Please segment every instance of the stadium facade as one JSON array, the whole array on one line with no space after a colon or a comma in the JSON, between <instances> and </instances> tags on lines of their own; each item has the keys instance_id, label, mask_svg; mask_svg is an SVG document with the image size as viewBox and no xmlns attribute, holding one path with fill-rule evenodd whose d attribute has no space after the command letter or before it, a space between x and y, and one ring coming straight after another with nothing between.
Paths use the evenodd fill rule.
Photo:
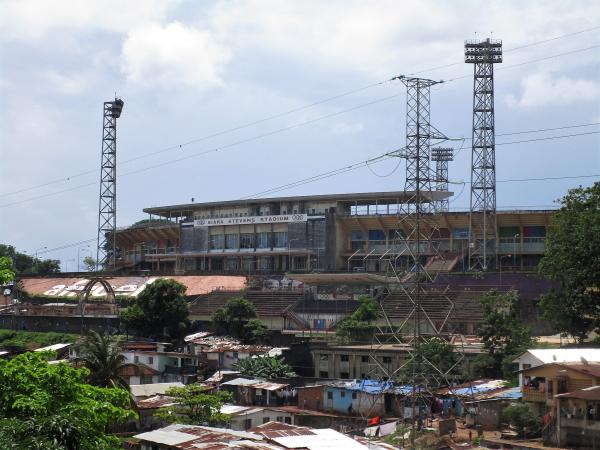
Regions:
<instances>
[{"instance_id":1,"label":"stadium facade","mask_svg":"<svg viewBox=\"0 0 600 450\"><path fill-rule=\"evenodd\" d=\"M397 264L404 263L397 237L409 233L398 219L415 196L413 192L397 191L252 199L187 204L146 208L149 219L117 231L118 267L122 270L142 270L178 274L197 274L205 272L225 272L242 274L296 272L386 272L386 258L392 253L398 254ZM498 211L496 236L497 268L507 270L533 270L544 253L546 233L554 210L517 210L513 211ZM427 222L435 224L431 232L432 238L420 249L425 258L442 253L445 265L436 269L445 272L464 270L468 253L469 213L451 211L433 214ZM426 202L434 202L449 198L452 193L436 191L422 194Z\"/></svg>"}]
</instances>

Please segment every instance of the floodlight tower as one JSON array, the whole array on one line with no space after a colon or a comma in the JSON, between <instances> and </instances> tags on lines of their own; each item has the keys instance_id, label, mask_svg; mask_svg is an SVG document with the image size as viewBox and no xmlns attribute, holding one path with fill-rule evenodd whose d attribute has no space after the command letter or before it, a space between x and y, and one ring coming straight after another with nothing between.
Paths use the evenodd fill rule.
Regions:
<instances>
[{"instance_id":1,"label":"floodlight tower","mask_svg":"<svg viewBox=\"0 0 600 450\"><path fill-rule=\"evenodd\" d=\"M96 270L102 269L115 268L116 258L116 144L116 119L120 117L124 103L120 98L116 98L112 101L104 102L103 108L103 128L100 183L98 225Z\"/></svg>"},{"instance_id":2,"label":"floodlight tower","mask_svg":"<svg viewBox=\"0 0 600 450\"><path fill-rule=\"evenodd\" d=\"M436 162L435 171L436 190L445 192L448 191L448 163L453 160L453 148L445 148L437 147L431 149L431 160ZM449 212L449 200L445 198L436 202L436 212Z\"/></svg>"},{"instance_id":3,"label":"floodlight tower","mask_svg":"<svg viewBox=\"0 0 600 450\"><path fill-rule=\"evenodd\" d=\"M469 227L469 269L475 269L486 270L495 259L496 251L496 175L495 152L494 91L494 78L493 70L494 64L502 62L502 41L489 39L482 40L470 40L465 42L465 62L474 65L473 111L472 126L472 149Z\"/></svg>"}]
</instances>

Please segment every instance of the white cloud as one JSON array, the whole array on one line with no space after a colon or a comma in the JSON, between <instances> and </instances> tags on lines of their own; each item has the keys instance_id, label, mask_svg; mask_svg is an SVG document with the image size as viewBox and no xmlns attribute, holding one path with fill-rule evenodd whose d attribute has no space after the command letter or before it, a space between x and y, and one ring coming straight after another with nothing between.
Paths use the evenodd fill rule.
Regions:
<instances>
[{"instance_id":1,"label":"white cloud","mask_svg":"<svg viewBox=\"0 0 600 450\"><path fill-rule=\"evenodd\" d=\"M519 98L514 95L508 95L505 99L508 105L514 108L526 108L524 109L537 108L552 105L566 106L578 102L590 102L597 101L600 97L600 85L598 82L581 79L570 78L565 76L554 78L550 75L545 73L538 73L523 78L521 82L522 92Z\"/></svg>"},{"instance_id":2,"label":"white cloud","mask_svg":"<svg viewBox=\"0 0 600 450\"><path fill-rule=\"evenodd\" d=\"M155 24L151 24L136 28L129 32L122 49L122 71L126 74L128 81L145 86L160 86L174 88L181 84L201 88L222 84L221 73L224 66L231 58L231 50L217 42L210 31L185 26L177 22L172 22L165 27Z\"/></svg>"},{"instance_id":3,"label":"white cloud","mask_svg":"<svg viewBox=\"0 0 600 450\"><path fill-rule=\"evenodd\" d=\"M333 125L331 131L332 133L338 135L351 134L355 134L363 131L364 127L363 123L356 123L338 122Z\"/></svg>"},{"instance_id":4,"label":"white cloud","mask_svg":"<svg viewBox=\"0 0 600 450\"><path fill-rule=\"evenodd\" d=\"M0 3L0 40L36 40L44 38L49 34L54 32L71 30L86 31L103 30L115 32L126 32L133 26L152 21L162 20L170 9L177 4L180 0L129 0L125 1L117 0L62 0L58 1L34 0L8 0Z\"/></svg>"},{"instance_id":5,"label":"white cloud","mask_svg":"<svg viewBox=\"0 0 600 450\"><path fill-rule=\"evenodd\" d=\"M86 91L91 83L93 76L89 73L81 73L65 74L52 70L48 70L41 75L46 84L45 88L49 86L60 93L68 95L78 95Z\"/></svg>"}]
</instances>

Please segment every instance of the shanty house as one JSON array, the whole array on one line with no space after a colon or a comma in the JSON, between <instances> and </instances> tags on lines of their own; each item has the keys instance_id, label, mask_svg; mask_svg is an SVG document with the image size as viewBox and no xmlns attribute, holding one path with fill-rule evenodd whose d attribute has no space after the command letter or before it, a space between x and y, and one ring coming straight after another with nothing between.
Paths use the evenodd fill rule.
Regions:
<instances>
[{"instance_id":1,"label":"shanty house","mask_svg":"<svg viewBox=\"0 0 600 450\"><path fill-rule=\"evenodd\" d=\"M557 427L558 445L562 447L573 447L588 448L597 446L600 442L600 384L568 393L560 394L555 396L557 410Z\"/></svg>"},{"instance_id":2,"label":"shanty house","mask_svg":"<svg viewBox=\"0 0 600 450\"><path fill-rule=\"evenodd\" d=\"M552 363L523 370L523 385L522 389L523 395L523 400L531 405L538 414L543 415L549 412L554 412L555 406L555 397L559 394L564 394L600 384L600 364L562 363Z\"/></svg>"},{"instance_id":3,"label":"shanty house","mask_svg":"<svg viewBox=\"0 0 600 450\"><path fill-rule=\"evenodd\" d=\"M547 364L558 363L600 363L600 348L557 348L555 349L532 349L528 350L513 361L514 363L518 363L519 377L519 386L523 388L523 371L535 367Z\"/></svg>"},{"instance_id":4,"label":"shanty house","mask_svg":"<svg viewBox=\"0 0 600 450\"><path fill-rule=\"evenodd\" d=\"M223 389L232 392L236 403L243 405L278 406L296 402L297 394L295 389L290 389L288 384L276 383L258 379L237 378L230 381L224 382L219 386Z\"/></svg>"},{"instance_id":5,"label":"shanty house","mask_svg":"<svg viewBox=\"0 0 600 450\"><path fill-rule=\"evenodd\" d=\"M325 411L352 415L356 414L368 417L392 415L399 415L403 414L403 398L409 391L407 387L396 386L391 382L364 379L347 382L334 382L326 385L324 404Z\"/></svg>"},{"instance_id":6,"label":"shanty house","mask_svg":"<svg viewBox=\"0 0 600 450\"><path fill-rule=\"evenodd\" d=\"M221 408L220 412L229 416L230 420L229 426L234 430L244 431L256 426L273 421L289 424L294 424L294 416L289 412L279 409L260 407L232 405L225 405Z\"/></svg>"}]
</instances>

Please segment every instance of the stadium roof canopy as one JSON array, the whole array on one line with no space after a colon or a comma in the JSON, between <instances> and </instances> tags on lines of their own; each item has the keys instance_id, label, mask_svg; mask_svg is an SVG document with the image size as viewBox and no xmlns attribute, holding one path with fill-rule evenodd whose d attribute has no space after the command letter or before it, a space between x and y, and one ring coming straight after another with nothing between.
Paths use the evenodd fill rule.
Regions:
<instances>
[{"instance_id":1,"label":"stadium roof canopy","mask_svg":"<svg viewBox=\"0 0 600 450\"><path fill-rule=\"evenodd\" d=\"M218 201L172 205L159 207L153 207L142 209L147 213L162 216L168 216L186 215L190 211L205 208L224 206L241 206L253 204L262 204L282 202L317 201L334 201L358 206L378 204L382 205L387 204L398 204L413 203L416 195L414 191L393 191L387 192L353 193L282 197L260 198ZM437 201L451 197L454 193L443 191L430 191L428 192L422 192L423 199L428 202L433 201Z\"/></svg>"}]
</instances>

